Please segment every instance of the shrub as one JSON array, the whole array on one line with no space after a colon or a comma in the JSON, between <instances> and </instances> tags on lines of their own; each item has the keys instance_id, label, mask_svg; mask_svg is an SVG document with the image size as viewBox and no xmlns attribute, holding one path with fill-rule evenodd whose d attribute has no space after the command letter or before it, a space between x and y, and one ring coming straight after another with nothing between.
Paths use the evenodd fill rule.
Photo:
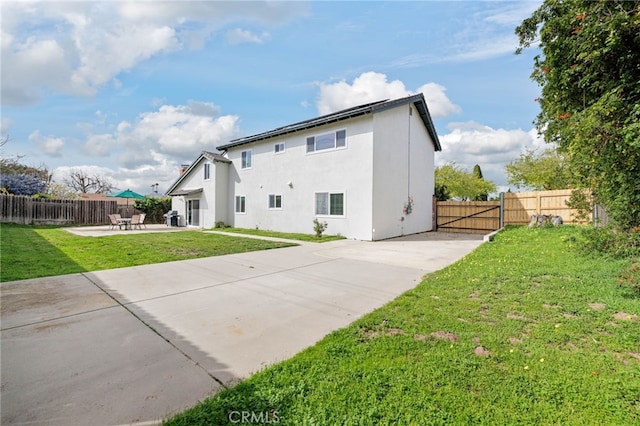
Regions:
<instances>
[{"instance_id":1,"label":"shrub","mask_svg":"<svg viewBox=\"0 0 640 426\"><path fill-rule=\"evenodd\" d=\"M167 211L171 210L171 197L164 197L160 198L156 197L147 197L145 198L135 200L134 207L146 214L145 222L152 223L163 223L165 220L163 216Z\"/></svg>"},{"instance_id":2,"label":"shrub","mask_svg":"<svg viewBox=\"0 0 640 426\"><path fill-rule=\"evenodd\" d=\"M322 235L328 226L328 224L325 220L325 222L320 222L317 218L313 220L314 227L314 231L317 238L322 238Z\"/></svg>"},{"instance_id":3,"label":"shrub","mask_svg":"<svg viewBox=\"0 0 640 426\"><path fill-rule=\"evenodd\" d=\"M583 251L591 253L598 253L608 255L615 257L625 257L640 256L640 228L633 228L627 231L611 226L598 227L596 226L587 226L581 229L581 238L579 242L579 246Z\"/></svg>"},{"instance_id":4,"label":"shrub","mask_svg":"<svg viewBox=\"0 0 640 426\"><path fill-rule=\"evenodd\" d=\"M23 174L4 174L0 175L0 180L3 191L9 194L20 195L26 195L31 196L45 191L46 185L46 181L42 180L39 176L22 173Z\"/></svg>"}]
</instances>

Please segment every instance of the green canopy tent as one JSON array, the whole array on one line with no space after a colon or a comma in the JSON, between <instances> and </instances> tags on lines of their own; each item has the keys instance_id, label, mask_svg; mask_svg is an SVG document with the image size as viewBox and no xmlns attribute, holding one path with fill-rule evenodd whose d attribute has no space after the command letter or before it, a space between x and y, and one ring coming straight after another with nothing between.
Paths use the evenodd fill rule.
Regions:
<instances>
[{"instance_id":1,"label":"green canopy tent","mask_svg":"<svg viewBox=\"0 0 640 426\"><path fill-rule=\"evenodd\" d=\"M127 200L127 212L129 209L129 199L140 199L145 198L145 196L130 190L131 189L127 189L111 196L121 198L126 198Z\"/></svg>"}]
</instances>

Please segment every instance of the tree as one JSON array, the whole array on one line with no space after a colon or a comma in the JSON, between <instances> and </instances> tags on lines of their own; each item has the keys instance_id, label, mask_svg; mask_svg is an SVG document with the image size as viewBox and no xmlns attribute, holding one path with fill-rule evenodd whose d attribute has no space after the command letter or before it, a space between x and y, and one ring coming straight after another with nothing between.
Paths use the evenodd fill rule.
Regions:
<instances>
[{"instance_id":1,"label":"tree","mask_svg":"<svg viewBox=\"0 0 640 426\"><path fill-rule=\"evenodd\" d=\"M541 109L535 125L548 142L554 142L566 159L579 187L591 189L595 201L604 205L610 218L623 230L640 226L640 118L640 1L578 1L545 0L543 4L515 30L521 41L516 54L538 42L542 53L534 57L534 71L530 77L542 87L542 95L539 99Z\"/></svg>"},{"instance_id":2,"label":"tree","mask_svg":"<svg viewBox=\"0 0 640 426\"><path fill-rule=\"evenodd\" d=\"M545 190L566 189L574 187L574 179L565 157L555 149L551 148L541 152L537 152L533 150L527 150L516 159L508 163L505 167L508 179L508 183L514 185L518 188L529 188L533 190Z\"/></svg>"},{"instance_id":3,"label":"tree","mask_svg":"<svg viewBox=\"0 0 640 426\"><path fill-rule=\"evenodd\" d=\"M85 193L107 194L114 191L115 187L113 183L107 178L96 174L91 176L85 170L79 169L72 169L67 178L63 180L67 186L78 193L87 194Z\"/></svg>"},{"instance_id":4,"label":"tree","mask_svg":"<svg viewBox=\"0 0 640 426\"><path fill-rule=\"evenodd\" d=\"M475 164L472 173L475 177L479 179L483 179L483 175L479 164ZM487 201L488 199L488 194L489 193L485 192L478 195L473 198L474 201Z\"/></svg>"},{"instance_id":5,"label":"tree","mask_svg":"<svg viewBox=\"0 0 640 426\"><path fill-rule=\"evenodd\" d=\"M68 186L64 184L54 182L50 182L47 188L46 192L46 196L50 198L63 199L77 199L79 195Z\"/></svg>"},{"instance_id":6,"label":"tree","mask_svg":"<svg viewBox=\"0 0 640 426\"><path fill-rule=\"evenodd\" d=\"M1 188L1 192L16 195L26 195L30 196L43 193L46 190L47 182L35 175L22 173L23 174L0 174Z\"/></svg>"},{"instance_id":7,"label":"tree","mask_svg":"<svg viewBox=\"0 0 640 426\"><path fill-rule=\"evenodd\" d=\"M50 182L51 176L46 166L33 167L21 163L22 156L18 156L15 158L0 158L0 191L4 193L18 195L33 195L43 193ZM7 136L0 138L0 147L4 146L9 140Z\"/></svg>"},{"instance_id":8,"label":"tree","mask_svg":"<svg viewBox=\"0 0 640 426\"><path fill-rule=\"evenodd\" d=\"M451 197L446 186L447 185L442 184L438 185L437 183L435 186L435 196L437 201L446 201L450 199Z\"/></svg>"},{"instance_id":9,"label":"tree","mask_svg":"<svg viewBox=\"0 0 640 426\"><path fill-rule=\"evenodd\" d=\"M435 184L437 197L440 201L443 195L447 195L445 199L452 198L458 198L464 200L473 200L486 194L497 191L494 183L482 178L478 177L472 173L468 172L453 162L435 168Z\"/></svg>"}]
</instances>

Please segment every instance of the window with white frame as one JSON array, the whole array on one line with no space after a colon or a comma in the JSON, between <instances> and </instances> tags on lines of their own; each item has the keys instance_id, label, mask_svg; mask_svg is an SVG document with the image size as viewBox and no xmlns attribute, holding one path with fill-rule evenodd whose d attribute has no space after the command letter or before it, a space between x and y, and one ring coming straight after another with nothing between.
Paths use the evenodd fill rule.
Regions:
<instances>
[{"instance_id":1,"label":"window with white frame","mask_svg":"<svg viewBox=\"0 0 640 426\"><path fill-rule=\"evenodd\" d=\"M345 206L345 201L344 193L318 192L320 193L315 193L315 215L322 216L326 215L331 216L344 216Z\"/></svg>"},{"instance_id":2,"label":"window with white frame","mask_svg":"<svg viewBox=\"0 0 640 426\"><path fill-rule=\"evenodd\" d=\"M339 130L339 131L318 135L307 137L306 144L307 147L306 152L308 153L320 151L324 150L328 150L346 147L346 130Z\"/></svg>"},{"instance_id":3,"label":"window with white frame","mask_svg":"<svg viewBox=\"0 0 640 426\"><path fill-rule=\"evenodd\" d=\"M282 209L282 195L276 194L269 194L269 209Z\"/></svg>"},{"instance_id":4,"label":"window with white frame","mask_svg":"<svg viewBox=\"0 0 640 426\"><path fill-rule=\"evenodd\" d=\"M283 142L279 142L281 143L276 143L274 146L274 153L278 154L279 153L283 153L285 150L285 143Z\"/></svg>"},{"instance_id":5,"label":"window with white frame","mask_svg":"<svg viewBox=\"0 0 640 426\"><path fill-rule=\"evenodd\" d=\"M209 180L210 178L210 168L211 164L209 163L205 163L204 166L204 180Z\"/></svg>"},{"instance_id":6,"label":"window with white frame","mask_svg":"<svg viewBox=\"0 0 640 426\"><path fill-rule=\"evenodd\" d=\"M246 213L246 196L242 195L240 195L235 197L235 213Z\"/></svg>"},{"instance_id":7,"label":"window with white frame","mask_svg":"<svg viewBox=\"0 0 640 426\"><path fill-rule=\"evenodd\" d=\"M248 169L252 168L252 150L241 151L241 168L244 169Z\"/></svg>"}]
</instances>

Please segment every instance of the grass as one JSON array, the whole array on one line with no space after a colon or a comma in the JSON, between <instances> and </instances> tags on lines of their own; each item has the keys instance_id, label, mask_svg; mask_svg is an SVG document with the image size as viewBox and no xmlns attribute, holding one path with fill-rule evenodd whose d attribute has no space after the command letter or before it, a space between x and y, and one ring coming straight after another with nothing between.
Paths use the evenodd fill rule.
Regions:
<instances>
[{"instance_id":1,"label":"grass","mask_svg":"<svg viewBox=\"0 0 640 426\"><path fill-rule=\"evenodd\" d=\"M263 236L280 238L311 242L325 242L343 239L346 237L334 235L324 235L320 238L318 238L314 235L310 234L296 233L288 233L264 230L256 229L225 227L227 228L216 228L213 230L217 231Z\"/></svg>"},{"instance_id":2,"label":"grass","mask_svg":"<svg viewBox=\"0 0 640 426\"><path fill-rule=\"evenodd\" d=\"M289 425L342 425L555 424L572 425L595 424L629 425L640 423L640 294L629 284L640 279L638 259L617 260L585 255L573 249L579 231L571 226L551 229L510 228L454 265L426 277L419 286L350 325L327 336L316 345L283 362L263 370L243 382L166 421L167 425L197 425L228 424L243 412Z\"/></svg>"},{"instance_id":3,"label":"grass","mask_svg":"<svg viewBox=\"0 0 640 426\"><path fill-rule=\"evenodd\" d=\"M74 235L60 228L48 227L37 227L3 224L0 228L0 282L91 271L141 265L276 248L290 246L294 244L227 236L193 231L121 235L98 237L84 237Z\"/></svg>"}]
</instances>

